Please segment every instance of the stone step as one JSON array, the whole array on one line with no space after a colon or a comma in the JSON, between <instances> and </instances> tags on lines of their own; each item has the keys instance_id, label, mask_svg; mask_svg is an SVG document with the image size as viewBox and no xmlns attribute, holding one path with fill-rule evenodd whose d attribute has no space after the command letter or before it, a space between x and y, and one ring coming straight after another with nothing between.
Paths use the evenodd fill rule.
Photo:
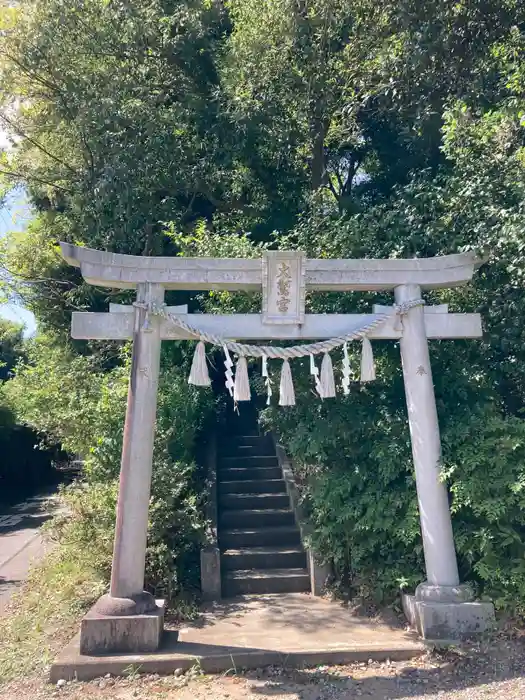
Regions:
<instances>
[{"instance_id":1,"label":"stone step","mask_svg":"<svg viewBox=\"0 0 525 700\"><path fill-rule=\"evenodd\" d=\"M258 455L236 456L232 456L224 457L219 460L218 465L220 471L231 468L247 468L270 467L278 466L278 462L277 457L275 455Z\"/></svg>"},{"instance_id":2,"label":"stone step","mask_svg":"<svg viewBox=\"0 0 525 700\"><path fill-rule=\"evenodd\" d=\"M219 508L224 510L277 509L285 509L290 507L289 497L287 493L262 493L258 494L244 493L236 493L230 494L226 493L219 496Z\"/></svg>"},{"instance_id":3,"label":"stone step","mask_svg":"<svg viewBox=\"0 0 525 700\"><path fill-rule=\"evenodd\" d=\"M236 570L261 569L306 569L307 564L305 551L299 546L284 546L280 547L255 547L225 550L221 555L221 570L226 571Z\"/></svg>"},{"instance_id":4,"label":"stone step","mask_svg":"<svg viewBox=\"0 0 525 700\"><path fill-rule=\"evenodd\" d=\"M257 494L280 493L286 493L286 485L282 478L265 480L244 480L220 481L218 485L219 495L232 494Z\"/></svg>"},{"instance_id":5,"label":"stone step","mask_svg":"<svg viewBox=\"0 0 525 700\"><path fill-rule=\"evenodd\" d=\"M232 529L219 529L219 545L222 550L245 548L246 547L300 545L300 535L297 526L277 526L275 527Z\"/></svg>"},{"instance_id":6,"label":"stone step","mask_svg":"<svg viewBox=\"0 0 525 700\"><path fill-rule=\"evenodd\" d=\"M252 481L259 480L276 480L282 478L282 471L279 466L263 467L253 466L255 467L224 468L220 469L217 475L218 482L248 480Z\"/></svg>"},{"instance_id":7,"label":"stone step","mask_svg":"<svg viewBox=\"0 0 525 700\"><path fill-rule=\"evenodd\" d=\"M294 515L289 507L285 509L262 509L240 510L227 510L220 513L219 522L220 527L235 529L286 526L293 526L295 523Z\"/></svg>"},{"instance_id":8,"label":"stone step","mask_svg":"<svg viewBox=\"0 0 525 700\"><path fill-rule=\"evenodd\" d=\"M266 570L242 570L225 572L222 582L223 593L227 598L239 595L281 593L304 592L310 591L310 581L308 573L305 569L270 569Z\"/></svg>"},{"instance_id":9,"label":"stone step","mask_svg":"<svg viewBox=\"0 0 525 700\"><path fill-rule=\"evenodd\" d=\"M233 435L230 439L234 444L239 445L256 445L263 441L269 440L268 436L261 435L257 433L258 434L245 435Z\"/></svg>"},{"instance_id":10,"label":"stone step","mask_svg":"<svg viewBox=\"0 0 525 700\"><path fill-rule=\"evenodd\" d=\"M268 440L261 438L259 442L255 444L248 445L231 443L220 445L218 449L219 459L222 459L230 457L236 457L240 458L258 456L275 456L275 446Z\"/></svg>"},{"instance_id":11,"label":"stone step","mask_svg":"<svg viewBox=\"0 0 525 700\"><path fill-rule=\"evenodd\" d=\"M222 450L227 451L231 448L234 449L238 449L244 447L269 446L274 447L274 442L270 435L257 434L249 435L230 435L226 433L220 437L219 445Z\"/></svg>"}]
</instances>

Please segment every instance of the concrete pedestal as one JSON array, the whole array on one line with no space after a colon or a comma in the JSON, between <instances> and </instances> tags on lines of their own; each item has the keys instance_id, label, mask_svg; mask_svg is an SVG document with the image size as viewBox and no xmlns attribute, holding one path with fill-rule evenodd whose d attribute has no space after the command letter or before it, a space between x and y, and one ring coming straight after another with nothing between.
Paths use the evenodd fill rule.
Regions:
<instances>
[{"instance_id":1,"label":"concrete pedestal","mask_svg":"<svg viewBox=\"0 0 525 700\"><path fill-rule=\"evenodd\" d=\"M112 653L133 653L152 652L158 649L162 638L164 617L164 601L158 600L154 609L140 614L125 615L103 614L99 603L95 604L81 621L80 642L80 653L86 655L98 655Z\"/></svg>"},{"instance_id":2,"label":"concrete pedestal","mask_svg":"<svg viewBox=\"0 0 525 700\"><path fill-rule=\"evenodd\" d=\"M494 606L489 602L475 602L470 599L470 592L467 586L438 586L426 584L421 584L416 591L415 595L402 595L403 610L410 624L423 639L443 643L460 641L477 636L492 629L495 623Z\"/></svg>"}]
</instances>

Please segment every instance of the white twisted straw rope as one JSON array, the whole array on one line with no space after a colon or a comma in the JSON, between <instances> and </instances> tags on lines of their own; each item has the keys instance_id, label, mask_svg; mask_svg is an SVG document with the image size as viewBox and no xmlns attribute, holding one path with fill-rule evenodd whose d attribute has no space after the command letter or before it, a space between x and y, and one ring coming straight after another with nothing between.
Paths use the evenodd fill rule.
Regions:
<instances>
[{"instance_id":1,"label":"white twisted straw rope","mask_svg":"<svg viewBox=\"0 0 525 700\"><path fill-rule=\"evenodd\" d=\"M161 316L197 338L207 343L222 347L226 346L231 351L239 355L258 357L264 356L274 359L287 359L303 357L312 354L318 354L330 351L342 345L346 342L364 337L369 332L384 323L388 319L389 314L378 315L375 319L361 328L347 335L318 342L287 347L250 345L227 340L222 337L210 334L188 324L179 317L167 312L164 307L155 306L150 310L155 314Z\"/></svg>"},{"instance_id":2,"label":"white twisted straw rope","mask_svg":"<svg viewBox=\"0 0 525 700\"><path fill-rule=\"evenodd\" d=\"M371 322L348 334L323 341L287 347L254 345L239 343L202 331L195 327L190 325L179 317L165 310L166 305L148 304L148 311L164 318L197 338L207 343L223 347L239 355L255 357L261 357L265 356L272 359L287 359L303 357L328 352L343 345L347 342L364 338L368 333L384 323L392 315L387 313L378 315ZM424 300L418 299L405 302L399 305L394 305L393 310L399 317L406 315L411 308L425 304ZM144 302L136 302L135 306L145 307Z\"/></svg>"},{"instance_id":3,"label":"white twisted straw rope","mask_svg":"<svg viewBox=\"0 0 525 700\"><path fill-rule=\"evenodd\" d=\"M425 301L422 299L416 299L414 300L409 300L400 304L395 304L393 308L394 308L396 315L396 319L394 325L394 330L403 332L403 319L408 313L412 308L425 305Z\"/></svg>"},{"instance_id":4,"label":"white twisted straw rope","mask_svg":"<svg viewBox=\"0 0 525 700\"><path fill-rule=\"evenodd\" d=\"M425 300L420 298L420 299L411 300L394 305L393 308L396 314L401 317L406 315L409 310L418 306L423 306L426 304Z\"/></svg>"}]
</instances>

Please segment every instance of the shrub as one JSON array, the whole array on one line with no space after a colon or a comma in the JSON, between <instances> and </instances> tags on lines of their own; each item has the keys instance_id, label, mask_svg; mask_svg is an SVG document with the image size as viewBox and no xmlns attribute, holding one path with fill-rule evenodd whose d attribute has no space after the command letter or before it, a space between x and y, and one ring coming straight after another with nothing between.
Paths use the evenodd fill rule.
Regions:
<instances>
[{"instance_id":1,"label":"shrub","mask_svg":"<svg viewBox=\"0 0 525 700\"><path fill-rule=\"evenodd\" d=\"M399 373L385 382L384 374L376 384L360 388L355 385L350 396L323 402L308 396L308 379L295 372L297 405L290 409L267 408L262 415L263 424L277 432L295 463L308 516L313 527L312 544L324 559L333 561L339 586L347 593L385 601L392 601L400 587L413 587L424 579L424 565L413 467L403 390ZM525 613L525 423L519 418L503 416L492 401L483 400L483 387L469 387L450 369L445 379L439 359L434 357L435 379L443 445L442 475L449 489L457 551L462 581L472 581L479 595L492 597L497 607L521 614ZM471 401L475 390L479 391L478 402ZM383 357L378 364L386 371Z\"/></svg>"}]
</instances>

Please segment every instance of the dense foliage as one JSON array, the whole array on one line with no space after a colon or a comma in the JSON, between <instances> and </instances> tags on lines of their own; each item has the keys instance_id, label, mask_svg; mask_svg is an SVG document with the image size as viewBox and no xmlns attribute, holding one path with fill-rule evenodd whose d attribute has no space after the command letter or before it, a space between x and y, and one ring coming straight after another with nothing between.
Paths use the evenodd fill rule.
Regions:
<instances>
[{"instance_id":1,"label":"dense foliage","mask_svg":"<svg viewBox=\"0 0 525 700\"><path fill-rule=\"evenodd\" d=\"M5 319L0 319L0 381L5 381L12 375L17 363L23 356L23 326L9 321Z\"/></svg>"},{"instance_id":2,"label":"dense foliage","mask_svg":"<svg viewBox=\"0 0 525 700\"><path fill-rule=\"evenodd\" d=\"M37 490L56 483L58 476L54 463L60 456L58 449L40 449L41 438L37 433L26 426L18 424L12 408L6 399L4 390L7 382L13 377L17 363L25 360L25 352L23 336L23 326L4 319L0 319L0 489L0 504L9 503L34 494Z\"/></svg>"},{"instance_id":3,"label":"dense foliage","mask_svg":"<svg viewBox=\"0 0 525 700\"><path fill-rule=\"evenodd\" d=\"M432 359L444 443L443 472L449 486L462 575L503 605L524 607L523 571L525 532L523 519L525 371L524 314L525 8L519 0L386 2L329 0L148 0L125 2L98 0L32 0L1 11L0 118L13 136L13 147L3 154L0 170L6 186L20 183L27 187L36 215L28 231L7 238L0 252L3 267L16 275L16 291L36 314L45 334L12 384L12 401L27 421L91 458L86 472L93 499L78 498L79 527L102 523L95 536L108 542L122 412L126 361L111 343L67 343L69 313L74 309L102 309L129 296L90 288L59 259L57 239L134 254L190 254L258 255L260 244L304 249L311 257L403 257L437 255L476 247L488 260L470 287L429 294L430 303L449 303L451 310L482 312L485 325L484 341L432 343ZM354 388L351 397L321 404L312 400L308 375L297 375L298 406L291 411L266 410L264 422L278 430L297 462L320 553L335 561L340 580L354 591L388 598L401 583L414 584L423 576L420 536L397 347L377 347L380 382L366 389ZM211 398L193 395L182 380L188 349L166 349L155 479L176 489L152 517L152 531L164 548L156 579L166 581L166 561L192 541L190 522L198 521L194 487L185 466L192 462L196 417L211 409ZM308 298L309 309L324 312L370 309L372 294L318 295ZM234 294L189 297L193 309L255 309L258 300ZM178 503L184 542L170 540L171 503ZM165 477L166 449L179 467Z\"/></svg>"}]
</instances>

